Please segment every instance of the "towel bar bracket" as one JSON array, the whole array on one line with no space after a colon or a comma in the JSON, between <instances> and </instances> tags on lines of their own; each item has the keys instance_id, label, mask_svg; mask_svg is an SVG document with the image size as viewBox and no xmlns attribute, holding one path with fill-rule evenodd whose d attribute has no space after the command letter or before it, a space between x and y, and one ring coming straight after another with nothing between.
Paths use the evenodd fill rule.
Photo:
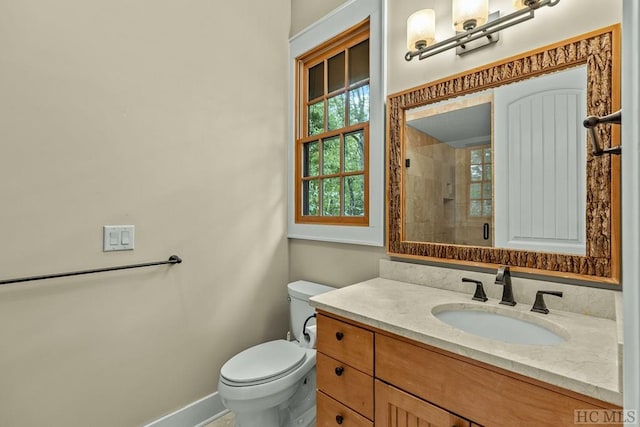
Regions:
<instances>
[{"instance_id":1,"label":"towel bar bracket","mask_svg":"<svg viewBox=\"0 0 640 427\"><path fill-rule=\"evenodd\" d=\"M604 149L600 147L599 139L595 130L595 126L608 123L615 124L621 124L622 118L622 111L618 109L618 111L603 117L591 116L587 117L583 122L583 126L589 130L592 147L592 154L595 156L601 156L605 154L621 155L622 149L620 145Z\"/></svg>"}]
</instances>

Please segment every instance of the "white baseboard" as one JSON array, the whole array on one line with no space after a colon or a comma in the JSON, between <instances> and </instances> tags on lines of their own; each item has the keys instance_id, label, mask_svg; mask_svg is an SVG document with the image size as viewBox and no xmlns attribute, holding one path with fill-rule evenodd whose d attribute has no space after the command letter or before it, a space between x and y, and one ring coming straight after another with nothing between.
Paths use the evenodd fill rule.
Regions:
<instances>
[{"instance_id":1,"label":"white baseboard","mask_svg":"<svg viewBox=\"0 0 640 427\"><path fill-rule=\"evenodd\" d=\"M195 401L180 409L148 424L143 427L201 427L224 415L229 412L222 403L218 391Z\"/></svg>"}]
</instances>

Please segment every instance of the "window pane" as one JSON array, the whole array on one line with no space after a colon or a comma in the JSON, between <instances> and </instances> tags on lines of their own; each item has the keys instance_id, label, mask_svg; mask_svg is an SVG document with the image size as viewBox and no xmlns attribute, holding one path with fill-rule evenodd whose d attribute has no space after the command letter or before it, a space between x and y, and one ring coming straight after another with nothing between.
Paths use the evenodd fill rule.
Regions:
<instances>
[{"instance_id":1,"label":"window pane","mask_svg":"<svg viewBox=\"0 0 640 427\"><path fill-rule=\"evenodd\" d=\"M345 88L345 53L341 52L328 60L328 93Z\"/></svg>"},{"instance_id":2,"label":"window pane","mask_svg":"<svg viewBox=\"0 0 640 427\"><path fill-rule=\"evenodd\" d=\"M487 148L485 149L484 150L484 163L491 163L491 154L492 156L491 148Z\"/></svg>"},{"instance_id":3,"label":"window pane","mask_svg":"<svg viewBox=\"0 0 640 427\"><path fill-rule=\"evenodd\" d=\"M472 216L476 217L481 216L482 212L482 208L481 201L479 200L471 200L470 203L469 207L470 211L469 212L470 216Z\"/></svg>"},{"instance_id":4,"label":"window pane","mask_svg":"<svg viewBox=\"0 0 640 427\"><path fill-rule=\"evenodd\" d=\"M322 62L309 69L308 90L308 102L316 98L323 96L324 92L324 62Z\"/></svg>"},{"instance_id":5,"label":"window pane","mask_svg":"<svg viewBox=\"0 0 640 427\"><path fill-rule=\"evenodd\" d=\"M369 121L369 97L369 85L365 85L349 91L349 125L353 125L355 124Z\"/></svg>"},{"instance_id":6,"label":"window pane","mask_svg":"<svg viewBox=\"0 0 640 427\"><path fill-rule=\"evenodd\" d=\"M349 85L352 85L356 83L369 78L369 41L367 40L356 45L349 49Z\"/></svg>"},{"instance_id":7,"label":"window pane","mask_svg":"<svg viewBox=\"0 0 640 427\"><path fill-rule=\"evenodd\" d=\"M315 135L324 132L324 100L309 106L308 117L308 136Z\"/></svg>"},{"instance_id":8,"label":"window pane","mask_svg":"<svg viewBox=\"0 0 640 427\"><path fill-rule=\"evenodd\" d=\"M482 165L471 165L470 169L471 175L471 181L482 181L483 173L483 169Z\"/></svg>"},{"instance_id":9,"label":"window pane","mask_svg":"<svg viewBox=\"0 0 640 427\"><path fill-rule=\"evenodd\" d=\"M310 180L308 181L303 181L303 205L302 207L303 211L303 215L319 216L319 201L318 180Z\"/></svg>"},{"instance_id":10,"label":"window pane","mask_svg":"<svg viewBox=\"0 0 640 427\"><path fill-rule=\"evenodd\" d=\"M482 156L483 150L481 149L475 149L470 151L470 163L474 165L482 164Z\"/></svg>"},{"instance_id":11,"label":"window pane","mask_svg":"<svg viewBox=\"0 0 640 427\"><path fill-rule=\"evenodd\" d=\"M318 149L319 143L316 141L304 144L303 149L303 177L316 176L319 174L319 151Z\"/></svg>"},{"instance_id":12,"label":"window pane","mask_svg":"<svg viewBox=\"0 0 640 427\"><path fill-rule=\"evenodd\" d=\"M334 130L342 128L345 126L345 93L329 98L328 103L328 130Z\"/></svg>"},{"instance_id":13,"label":"window pane","mask_svg":"<svg viewBox=\"0 0 640 427\"><path fill-rule=\"evenodd\" d=\"M364 131L359 131L345 135L344 152L344 172L351 172L364 170Z\"/></svg>"},{"instance_id":14,"label":"window pane","mask_svg":"<svg viewBox=\"0 0 640 427\"><path fill-rule=\"evenodd\" d=\"M322 215L327 216L340 216L340 178L336 177L337 178L326 178L322 180L322 196L323 204Z\"/></svg>"},{"instance_id":15,"label":"window pane","mask_svg":"<svg viewBox=\"0 0 640 427\"><path fill-rule=\"evenodd\" d=\"M490 200L483 200L482 203L482 216L489 217L492 215L492 201Z\"/></svg>"},{"instance_id":16,"label":"window pane","mask_svg":"<svg viewBox=\"0 0 640 427\"><path fill-rule=\"evenodd\" d=\"M323 140L323 175L336 174L340 173L340 140L338 136Z\"/></svg>"},{"instance_id":17,"label":"window pane","mask_svg":"<svg viewBox=\"0 0 640 427\"><path fill-rule=\"evenodd\" d=\"M356 175L352 176L344 177L344 216L364 216L364 175Z\"/></svg>"},{"instance_id":18,"label":"window pane","mask_svg":"<svg viewBox=\"0 0 640 427\"><path fill-rule=\"evenodd\" d=\"M485 182L483 185L483 191L482 198L487 199L491 199L492 197L492 186L491 182ZM476 184L471 184L474 185Z\"/></svg>"},{"instance_id":19,"label":"window pane","mask_svg":"<svg viewBox=\"0 0 640 427\"><path fill-rule=\"evenodd\" d=\"M482 184L478 183L472 183L474 184L470 184L469 190L470 198L471 199L481 199L482 197Z\"/></svg>"},{"instance_id":20,"label":"window pane","mask_svg":"<svg viewBox=\"0 0 640 427\"><path fill-rule=\"evenodd\" d=\"M487 181L491 181L492 179L492 168L491 164L488 164L484 165L484 180Z\"/></svg>"}]
</instances>

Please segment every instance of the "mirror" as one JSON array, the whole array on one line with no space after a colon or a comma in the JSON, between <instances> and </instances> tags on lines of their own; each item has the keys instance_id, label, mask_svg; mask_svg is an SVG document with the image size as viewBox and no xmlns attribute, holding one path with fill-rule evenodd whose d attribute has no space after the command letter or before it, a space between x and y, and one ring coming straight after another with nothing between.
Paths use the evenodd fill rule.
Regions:
<instances>
[{"instance_id":1,"label":"mirror","mask_svg":"<svg viewBox=\"0 0 640 427\"><path fill-rule=\"evenodd\" d=\"M388 187L387 198L388 230L387 249L390 256L490 267L509 265L515 271L614 284L619 283L619 156L593 157L582 121L587 115L603 116L619 109L619 26L613 26L389 96L388 103ZM597 128L599 138L606 147L618 144L619 126L604 125Z\"/></svg>"}]
</instances>

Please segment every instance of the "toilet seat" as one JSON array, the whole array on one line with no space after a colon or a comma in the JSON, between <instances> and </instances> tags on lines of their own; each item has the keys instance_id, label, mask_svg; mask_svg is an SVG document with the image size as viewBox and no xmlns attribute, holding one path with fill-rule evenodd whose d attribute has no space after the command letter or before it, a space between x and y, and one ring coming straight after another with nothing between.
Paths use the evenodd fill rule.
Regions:
<instances>
[{"instance_id":1,"label":"toilet seat","mask_svg":"<svg viewBox=\"0 0 640 427\"><path fill-rule=\"evenodd\" d=\"M234 386L250 386L267 383L283 377L301 366L306 358L306 351L296 343L283 340L276 340L257 345L241 352L226 362L221 369L221 381Z\"/></svg>"}]
</instances>

